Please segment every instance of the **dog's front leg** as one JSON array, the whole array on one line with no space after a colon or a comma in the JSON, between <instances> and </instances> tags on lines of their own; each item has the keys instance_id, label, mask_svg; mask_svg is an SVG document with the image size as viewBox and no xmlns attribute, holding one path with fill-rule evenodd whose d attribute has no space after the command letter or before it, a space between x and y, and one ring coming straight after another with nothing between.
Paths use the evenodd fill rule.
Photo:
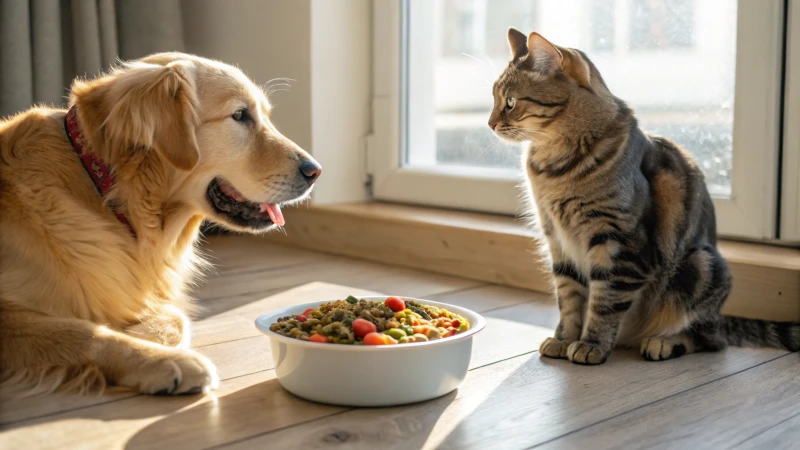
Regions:
<instances>
[{"instance_id":1,"label":"dog's front leg","mask_svg":"<svg viewBox=\"0 0 800 450\"><path fill-rule=\"evenodd\" d=\"M0 301L0 392L7 388L14 392L51 391L61 386L80 391L100 387L104 384L125 386L145 394L186 394L203 392L216 387L219 382L215 367L206 357L192 350L169 347L133 337L85 320L55 317L6 303Z\"/></svg>"},{"instance_id":2,"label":"dog's front leg","mask_svg":"<svg viewBox=\"0 0 800 450\"><path fill-rule=\"evenodd\" d=\"M158 312L143 317L141 323L136 324L125 328L124 332L130 336L173 347L184 348L189 348L191 344L191 323L187 316L175 306L171 305L165 305Z\"/></svg>"}]
</instances>

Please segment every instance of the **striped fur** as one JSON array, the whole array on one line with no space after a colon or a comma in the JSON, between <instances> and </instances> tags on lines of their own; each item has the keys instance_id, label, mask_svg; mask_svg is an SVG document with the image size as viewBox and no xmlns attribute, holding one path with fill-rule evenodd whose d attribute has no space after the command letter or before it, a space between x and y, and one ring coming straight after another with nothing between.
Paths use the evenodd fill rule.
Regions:
<instances>
[{"instance_id":1,"label":"striped fur","mask_svg":"<svg viewBox=\"0 0 800 450\"><path fill-rule=\"evenodd\" d=\"M646 134L639 128L632 110L610 92L597 69L581 51L555 46L536 33L526 36L513 28L509 32L512 60L493 87L495 106L488 123L505 140L530 142L524 161L528 177L528 197L538 225L546 238L561 319L553 337L541 344L542 355L567 359L579 364L602 364L616 345L637 346L647 360L664 360L699 351L717 351L729 345L768 346L795 351L800 349L800 324L778 323L722 316L719 312L733 285L729 268L718 251L714 208L699 167L688 153L666 138Z\"/></svg>"}]
</instances>

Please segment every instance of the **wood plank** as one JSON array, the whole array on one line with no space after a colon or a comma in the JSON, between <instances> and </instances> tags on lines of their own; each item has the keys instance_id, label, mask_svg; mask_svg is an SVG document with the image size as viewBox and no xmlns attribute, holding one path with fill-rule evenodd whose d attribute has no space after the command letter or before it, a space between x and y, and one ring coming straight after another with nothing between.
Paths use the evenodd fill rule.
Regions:
<instances>
[{"instance_id":1,"label":"wood plank","mask_svg":"<svg viewBox=\"0 0 800 450\"><path fill-rule=\"evenodd\" d=\"M772 268L758 265L729 263L734 281L733 290L723 307L723 313L737 316L758 318L771 320L800 322L800 271L778 268Z\"/></svg>"},{"instance_id":2,"label":"wood plank","mask_svg":"<svg viewBox=\"0 0 800 450\"><path fill-rule=\"evenodd\" d=\"M796 449L800 438L800 413L789 417L783 421L754 435L738 444L733 448L745 450L748 449L757 449L784 450Z\"/></svg>"},{"instance_id":3,"label":"wood plank","mask_svg":"<svg viewBox=\"0 0 800 450\"><path fill-rule=\"evenodd\" d=\"M551 283L533 253L537 245L520 225L508 218L472 213L460 213L456 215L443 211L406 206L369 204L365 205L342 205L313 207L309 209L287 211L287 235L272 235L267 238L275 242L309 248L340 255L389 262L400 266L419 268L488 282L547 292Z\"/></svg>"},{"instance_id":4,"label":"wood plank","mask_svg":"<svg viewBox=\"0 0 800 450\"><path fill-rule=\"evenodd\" d=\"M681 448L704 449L730 448L740 444L755 448L752 440L786 419L800 414L800 359L795 355L788 355L778 359L731 376L679 394L637 410L611 418L549 443L543 448L583 448L590 447L594 449L639 448ZM800 442L800 427L790 431L784 427L783 432L761 437L787 439L783 445L790 443L796 448ZM760 448L778 448L768 444Z\"/></svg>"},{"instance_id":5,"label":"wood plank","mask_svg":"<svg viewBox=\"0 0 800 450\"><path fill-rule=\"evenodd\" d=\"M65 394L58 394L22 399L3 400L0 410L0 431L16 423L69 411L75 411L97 405L115 402L127 398L134 398L137 394L127 391L106 393L102 395L90 395L84 396Z\"/></svg>"},{"instance_id":6,"label":"wood plank","mask_svg":"<svg viewBox=\"0 0 800 450\"><path fill-rule=\"evenodd\" d=\"M456 305L479 312L501 308L524 302L531 302L541 306L541 313L547 315L558 309L551 295L533 291L499 285L489 284L466 289L430 295L428 299Z\"/></svg>"},{"instance_id":7,"label":"wood plank","mask_svg":"<svg viewBox=\"0 0 800 450\"><path fill-rule=\"evenodd\" d=\"M287 288L313 282L323 282L348 285L353 287L384 292L390 295L399 295L418 297L467 288L485 284L478 281L405 268L395 267L363 261L341 259L305 264L300 266L276 268L267 274L249 273L224 275L208 280L207 284L198 290L197 297L202 301L228 299L245 294L257 295L280 288Z\"/></svg>"},{"instance_id":8,"label":"wood plank","mask_svg":"<svg viewBox=\"0 0 800 450\"><path fill-rule=\"evenodd\" d=\"M277 244L261 236L239 235L223 235L209 238L199 246L200 251L214 267L213 273L221 275L245 271L249 272L264 271L280 267L294 266L336 258L321 253L283 245Z\"/></svg>"},{"instance_id":9,"label":"wood plank","mask_svg":"<svg viewBox=\"0 0 800 450\"><path fill-rule=\"evenodd\" d=\"M119 402L87 408L75 413L66 413L8 428L0 434L0 448L11 449L33 448L42 449L80 448L85 449L194 449L205 448L248 436L252 429L273 430L332 414L343 409L303 401L284 391L274 377L274 370L224 381L214 396L154 397L139 396Z\"/></svg>"},{"instance_id":10,"label":"wood plank","mask_svg":"<svg viewBox=\"0 0 800 450\"><path fill-rule=\"evenodd\" d=\"M286 235L269 235L266 239L279 243L318 250L334 254L384 262L548 293L551 289L549 278L541 261L534 253L536 245L532 235L519 220L508 217L381 203L317 205L307 209L287 211L288 223ZM718 248L728 261L734 276L734 288L724 310L728 314L771 320L800 321L800 250L760 244L721 241Z\"/></svg>"},{"instance_id":11,"label":"wood plank","mask_svg":"<svg viewBox=\"0 0 800 450\"><path fill-rule=\"evenodd\" d=\"M652 363L631 352L618 352L605 365L592 367L579 366L560 360L541 359L536 352L471 371L457 392L429 402L397 408L373 409L356 409L273 432L264 431L250 439L235 443L225 448L327 448L332 442L350 449L395 448L523 448L539 444L614 416L782 356L785 352L748 349L731 349L720 353L688 355L668 362Z\"/></svg>"}]
</instances>

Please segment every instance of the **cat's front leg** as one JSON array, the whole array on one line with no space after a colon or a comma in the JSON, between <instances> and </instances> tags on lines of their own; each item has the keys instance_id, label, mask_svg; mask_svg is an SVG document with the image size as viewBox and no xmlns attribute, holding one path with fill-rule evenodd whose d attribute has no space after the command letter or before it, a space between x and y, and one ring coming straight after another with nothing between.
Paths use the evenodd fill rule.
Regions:
<instances>
[{"instance_id":1,"label":"cat's front leg","mask_svg":"<svg viewBox=\"0 0 800 450\"><path fill-rule=\"evenodd\" d=\"M580 340L571 344L567 351L567 358L574 363L585 365L595 365L604 363L614 348L622 319L625 314L639 298L646 283L646 276L614 259L610 253L618 253L616 245L600 245L590 249L589 260L593 262L589 283L589 295L584 328Z\"/></svg>"},{"instance_id":2,"label":"cat's front leg","mask_svg":"<svg viewBox=\"0 0 800 450\"><path fill-rule=\"evenodd\" d=\"M569 345L580 339L583 325L583 314L587 297L587 282L584 277L580 275L574 264L568 261L561 261L553 264L553 270L554 282L560 314L559 323L552 338L548 338L540 345L540 352L543 356L566 359Z\"/></svg>"}]
</instances>

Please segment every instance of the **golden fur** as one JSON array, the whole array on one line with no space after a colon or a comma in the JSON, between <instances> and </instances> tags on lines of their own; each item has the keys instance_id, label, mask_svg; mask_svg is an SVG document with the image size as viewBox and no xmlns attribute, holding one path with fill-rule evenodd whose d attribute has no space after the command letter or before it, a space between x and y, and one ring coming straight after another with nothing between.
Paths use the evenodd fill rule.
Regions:
<instances>
[{"instance_id":1,"label":"golden fur","mask_svg":"<svg viewBox=\"0 0 800 450\"><path fill-rule=\"evenodd\" d=\"M64 130L65 109L34 108L0 122L0 353L2 360L0 379L4 393L50 392L60 387L84 391L117 384L146 393L174 394L204 391L218 384L213 364L189 348L189 323L182 311L192 306L186 293L203 262L194 249L204 217L237 231L254 231L229 220L209 203L205 192L216 177L225 177L247 199L281 204L307 196L313 182L300 177L299 165L314 159L278 132L269 120L271 106L263 93L237 69L221 63L179 53L165 53L128 63L97 79L74 82L69 103L77 105L81 131L92 148L115 171L116 185L105 199L99 195L72 148ZM137 232L137 239L113 215L110 204L124 212ZM244 107L251 119L246 124L231 119L231 114Z\"/></svg>"}]
</instances>

